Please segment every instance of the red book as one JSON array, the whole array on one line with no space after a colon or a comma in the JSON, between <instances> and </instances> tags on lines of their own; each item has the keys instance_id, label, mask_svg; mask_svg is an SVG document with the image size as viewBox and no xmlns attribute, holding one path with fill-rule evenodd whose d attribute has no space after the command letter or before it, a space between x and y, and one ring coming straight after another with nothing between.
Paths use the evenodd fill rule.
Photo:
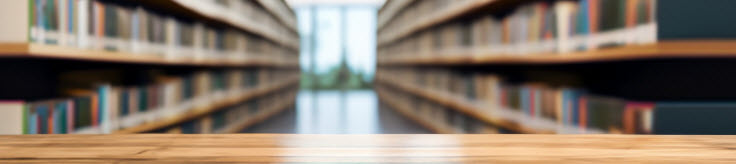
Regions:
<instances>
[{"instance_id":1,"label":"red book","mask_svg":"<svg viewBox=\"0 0 736 164\"><path fill-rule=\"evenodd\" d=\"M535 115L536 105L535 107L536 103L535 87L529 87L531 88L527 91L531 92L529 94L530 98L529 99L529 114L533 119Z\"/></svg>"},{"instance_id":2,"label":"red book","mask_svg":"<svg viewBox=\"0 0 736 164\"><path fill-rule=\"evenodd\" d=\"M502 88L498 88L500 89L500 93L499 98L500 98L499 105L502 107L506 107L508 106L507 102L507 98L506 89Z\"/></svg>"},{"instance_id":3,"label":"red book","mask_svg":"<svg viewBox=\"0 0 736 164\"><path fill-rule=\"evenodd\" d=\"M628 102L625 107L622 120L623 122L624 133L629 134L631 134L642 133L639 127L640 121L638 120L637 113L644 111L650 110L654 110L653 109L655 105L654 103L644 102Z\"/></svg>"},{"instance_id":4,"label":"red book","mask_svg":"<svg viewBox=\"0 0 736 164\"><path fill-rule=\"evenodd\" d=\"M626 16L625 20L626 26L627 28L631 28L635 26L636 26L637 14L637 9L636 9L638 2L638 0L626 0L626 7L625 12Z\"/></svg>"},{"instance_id":5,"label":"red book","mask_svg":"<svg viewBox=\"0 0 736 164\"><path fill-rule=\"evenodd\" d=\"M75 112L74 107L74 101L70 100L67 100L67 133L71 133L74 132Z\"/></svg>"},{"instance_id":6,"label":"red book","mask_svg":"<svg viewBox=\"0 0 736 164\"><path fill-rule=\"evenodd\" d=\"M92 125L94 126L98 126L99 117L99 111L98 96L97 94L93 94L91 97L91 109Z\"/></svg>"},{"instance_id":7,"label":"red book","mask_svg":"<svg viewBox=\"0 0 736 164\"><path fill-rule=\"evenodd\" d=\"M589 0L588 3L589 21L588 21L590 30L590 34L591 32L593 34L598 32L599 18L599 0Z\"/></svg>"},{"instance_id":8,"label":"red book","mask_svg":"<svg viewBox=\"0 0 736 164\"><path fill-rule=\"evenodd\" d=\"M581 96L579 100L579 121L578 123L580 128L584 133L587 126L587 104L588 106L587 101L588 101L586 97L585 96Z\"/></svg>"},{"instance_id":9,"label":"red book","mask_svg":"<svg viewBox=\"0 0 736 164\"><path fill-rule=\"evenodd\" d=\"M53 103L49 103L49 108L47 118L44 119L47 119L47 134L54 134L54 128L55 130L54 123L54 105Z\"/></svg>"}]
</instances>

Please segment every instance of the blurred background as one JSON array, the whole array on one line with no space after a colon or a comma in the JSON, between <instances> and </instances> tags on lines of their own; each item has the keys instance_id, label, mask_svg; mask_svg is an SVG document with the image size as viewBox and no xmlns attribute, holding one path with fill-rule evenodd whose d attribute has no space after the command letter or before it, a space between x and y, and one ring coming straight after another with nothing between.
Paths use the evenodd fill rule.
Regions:
<instances>
[{"instance_id":1,"label":"blurred background","mask_svg":"<svg viewBox=\"0 0 736 164\"><path fill-rule=\"evenodd\" d=\"M377 13L384 1L380 0L346 1L325 1L296 0L287 2L294 10L297 16L301 41L300 67L302 71L300 85L301 89L297 97L296 111L287 111L273 119L245 130L246 133L298 133L339 134L422 133L430 132L403 118L389 109L379 109L379 104L377 96L373 89L373 83L376 66L376 31Z\"/></svg>"},{"instance_id":2,"label":"blurred background","mask_svg":"<svg viewBox=\"0 0 736 164\"><path fill-rule=\"evenodd\" d=\"M725 15L734 15L736 1L718 0L695 2L684 0L216 0L29 0L25 1L0 1L0 14L18 17L0 17L0 82L0 134L39 134L208 133L394 134L411 133L597 134L736 134L735 84L736 22L720 19Z\"/></svg>"}]
</instances>

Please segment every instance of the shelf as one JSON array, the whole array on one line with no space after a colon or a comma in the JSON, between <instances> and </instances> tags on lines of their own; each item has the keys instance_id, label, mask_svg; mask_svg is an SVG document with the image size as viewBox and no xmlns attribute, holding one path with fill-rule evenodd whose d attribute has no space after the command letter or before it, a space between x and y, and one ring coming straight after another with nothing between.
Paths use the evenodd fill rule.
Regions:
<instances>
[{"instance_id":1,"label":"shelf","mask_svg":"<svg viewBox=\"0 0 736 164\"><path fill-rule=\"evenodd\" d=\"M396 14L397 14L403 9L416 0L389 0L385 2L385 3L379 11L378 16L377 30L378 29L379 33L383 27L394 19Z\"/></svg>"},{"instance_id":2,"label":"shelf","mask_svg":"<svg viewBox=\"0 0 736 164\"><path fill-rule=\"evenodd\" d=\"M221 67L264 66L291 67L298 67L298 63L287 62L271 60L247 59L202 59L168 59L160 55L148 54L137 54L125 52L116 52L101 50L92 50L69 47L50 45L45 45L26 43L0 43L0 58L9 57L23 57L38 58L61 59L102 62L144 64L174 65L181 66L210 66Z\"/></svg>"},{"instance_id":3,"label":"shelf","mask_svg":"<svg viewBox=\"0 0 736 164\"><path fill-rule=\"evenodd\" d=\"M175 11L179 14L192 16L196 18L204 19L209 22L215 22L238 28L239 29L250 32L268 39L280 44L291 48L297 50L299 49L298 43L289 42L292 38L283 38L283 35L279 32L274 31L261 23L249 21L245 22L242 20L247 20L241 14L229 13L214 4L210 1L192 0L162 0L160 1L140 1L143 3L153 6L157 6L157 8L164 10L170 10Z\"/></svg>"},{"instance_id":4,"label":"shelf","mask_svg":"<svg viewBox=\"0 0 736 164\"><path fill-rule=\"evenodd\" d=\"M593 62L603 62L652 59L681 58L736 58L736 41L732 40L685 40L681 41L660 41L659 43L644 45L634 45L621 47L570 53L548 53L517 55L495 55L479 52L479 50L468 50L468 53L441 54L401 55L405 57L399 57L379 59L379 65L472 65L495 64L567 64Z\"/></svg>"},{"instance_id":5,"label":"shelf","mask_svg":"<svg viewBox=\"0 0 736 164\"><path fill-rule=\"evenodd\" d=\"M147 123L132 127L118 130L112 133L120 134L131 133L139 133L146 132L178 124L193 119L199 118L228 106L234 105L253 98L273 92L298 83L299 79L294 77L293 79L284 81L283 82L263 87L248 91L241 95L235 96L230 96L221 100L216 101L204 107L196 107L188 112L154 122Z\"/></svg>"},{"instance_id":6,"label":"shelf","mask_svg":"<svg viewBox=\"0 0 736 164\"><path fill-rule=\"evenodd\" d=\"M392 97L387 94L381 89L376 89L379 99L381 102L385 102L389 107L393 109L406 118L407 118L432 131L435 133L440 134L452 134L453 130L446 128L440 127L435 125L431 122L424 119L420 117L418 117L408 112L410 109L405 108L397 103L395 99L391 98L386 98L388 97Z\"/></svg>"},{"instance_id":7,"label":"shelf","mask_svg":"<svg viewBox=\"0 0 736 164\"><path fill-rule=\"evenodd\" d=\"M295 14L286 3L284 0L258 0L257 2L263 5L266 10L276 17L283 24L290 30L295 33L299 32L298 31L298 30L295 23L297 22L295 16L296 18ZM280 9L284 9L288 10L288 11L287 15L283 15L282 13L278 12Z\"/></svg>"},{"instance_id":8,"label":"shelf","mask_svg":"<svg viewBox=\"0 0 736 164\"><path fill-rule=\"evenodd\" d=\"M444 23L461 16L481 10L488 7L492 5L498 4L513 3L514 0L468 0L460 2L459 4L447 8L440 11L418 18L419 19L416 23L405 26L400 29L392 33L388 36L380 36L387 34L382 30L378 33L380 37L378 37L377 43L378 47L381 47L392 42L424 29L432 27L436 25Z\"/></svg>"},{"instance_id":9,"label":"shelf","mask_svg":"<svg viewBox=\"0 0 736 164\"><path fill-rule=\"evenodd\" d=\"M295 97L293 97L288 100L283 102L289 102L287 103L283 103L269 109L263 110L263 112L260 112L254 116L244 119L240 122L229 125L220 130L219 130L215 133L238 133L244 129L251 126L266 120L271 117L294 105L295 103Z\"/></svg>"},{"instance_id":10,"label":"shelf","mask_svg":"<svg viewBox=\"0 0 736 164\"><path fill-rule=\"evenodd\" d=\"M388 85L390 86L437 103L466 114L477 119L502 128L521 133L532 134L550 134L559 133L563 134L574 133L604 133L604 131L595 129L589 129L581 130L576 127L568 126L561 126L556 124L556 121L542 118L531 118L513 110L509 109L496 109L498 110L487 109L490 104L479 104L447 94L415 87L388 80L377 78L377 83ZM491 112L484 112L486 111L493 111Z\"/></svg>"}]
</instances>

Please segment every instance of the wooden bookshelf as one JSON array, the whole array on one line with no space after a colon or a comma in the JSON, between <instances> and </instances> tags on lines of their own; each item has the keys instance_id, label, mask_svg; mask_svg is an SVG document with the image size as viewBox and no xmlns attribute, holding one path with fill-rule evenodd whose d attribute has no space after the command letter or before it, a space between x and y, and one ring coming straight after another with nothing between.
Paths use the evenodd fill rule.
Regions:
<instances>
[{"instance_id":1,"label":"wooden bookshelf","mask_svg":"<svg viewBox=\"0 0 736 164\"><path fill-rule=\"evenodd\" d=\"M528 134L580 133L604 133L604 131L596 129L589 129L581 130L575 127L563 126L556 125L556 121L545 119L535 119L525 118L521 113L515 112L510 112L512 109L504 109L496 110L491 113L485 113L489 110L484 108L485 104L481 105L475 104L468 100L467 100L443 93L408 85L379 78L377 78L376 82L381 85L386 85L437 103L466 114L481 121L516 132ZM511 119L512 118L520 119L519 120ZM534 121L525 124L528 121ZM501 116L494 116L496 115L503 115Z\"/></svg>"},{"instance_id":2,"label":"wooden bookshelf","mask_svg":"<svg viewBox=\"0 0 736 164\"><path fill-rule=\"evenodd\" d=\"M190 120L202 117L225 107L237 104L247 100L279 90L297 84L299 80L298 78L293 78L293 79L251 90L237 96L230 96L221 100L218 100L210 104L203 107L196 107L188 112L184 113L168 118L153 122L147 123L132 127L118 130L112 133L120 134L133 133L142 133L174 125Z\"/></svg>"},{"instance_id":3,"label":"wooden bookshelf","mask_svg":"<svg viewBox=\"0 0 736 164\"><path fill-rule=\"evenodd\" d=\"M382 31L381 30L386 24L390 22L394 19L396 14L400 13L400 11L416 0L387 0L384 4L379 10L377 25L377 27L378 31Z\"/></svg>"},{"instance_id":4,"label":"wooden bookshelf","mask_svg":"<svg viewBox=\"0 0 736 164\"><path fill-rule=\"evenodd\" d=\"M736 40L687 40L685 41L661 41L655 44L641 45L634 45L621 47L570 53L547 53L520 55L496 55L486 54L477 50L469 50L465 52L437 54L407 55L400 55L400 57L378 59L378 65L463 65L470 64L474 65L493 64L564 64L594 62L603 62L633 60L655 59L678 58L736 58Z\"/></svg>"},{"instance_id":5,"label":"wooden bookshelf","mask_svg":"<svg viewBox=\"0 0 736 164\"><path fill-rule=\"evenodd\" d=\"M187 59L168 59L160 55L148 54L137 54L125 52L116 52L101 50L93 50L70 47L50 45L45 45L29 43L0 43L0 58L5 58L18 57L58 59L77 60L95 62L105 62L120 63L143 64L171 65L184 66L214 66L223 67L262 66L289 67L297 67L298 63L274 60L267 60L255 58L229 59L195 59L191 58Z\"/></svg>"},{"instance_id":6,"label":"wooden bookshelf","mask_svg":"<svg viewBox=\"0 0 736 164\"><path fill-rule=\"evenodd\" d=\"M261 122L266 120L271 117L277 114L282 112L282 111L291 107L295 104L295 97L291 97L283 103L267 109L262 111L255 115L244 119L240 122L229 125L220 130L216 131L216 133L238 133L244 129Z\"/></svg>"},{"instance_id":7,"label":"wooden bookshelf","mask_svg":"<svg viewBox=\"0 0 736 164\"><path fill-rule=\"evenodd\" d=\"M166 0L159 2L144 2L147 3L151 3L169 8L176 8L173 10L178 10L199 17L205 18L208 20L225 24L262 36L280 44L295 49L299 49L298 41L292 42L293 38L285 38L280 32L274 31L272 29L261 23L248 21L248 19L243 19L241 15L235 14L231 14L226 11L219 10L217 7L213 7L214 3L209 1L175 0ZM282 25L288 26L286 23ZM268 9L266 11L271 12Z\"/></svg>"},{"instance_id":8,"label":"wooden bookshelf","mask_svg":"<svg viewBox=\"0 0 736 164\"><path fill-rule=\"evenodd\" d=\"M119 163L133 162L168 163L280 163L299 162L322 163L413 163L417 162L436 163L732 163L736 162L735 150L736 136L678 135L551 135L455 134L345 135L323 134L128 134L126 135L40 135L20 136L16 135L0 136L0 159L2 163Z\"/></svg>"},{"instance_id":9,"label":"wooden bookshelf","mask_svg":"<svg viewBox=\"0 0 736 164\"><path fill-rule=\"evenodd\" d=\"M410 109L398 104L395 99L384 91L383 89L376 89L380 101L386 103L389 107L397 112L403 116L415 122L421 126L435 133L442 134L452 134L453 130L443 127L435 125L432 121L423 119L424 118L419 117L408 112Z\"/></svg>"},{"instance_id":10,"label":"wooden bookshelf","mask_svg":"<svg viewBox=\"0 0 736 164\"><path fill-rule=\"evenodd\" d=\"M381 32L383 28L379 29L377 44L379 48L387 44L390 44L395 41L410 35L414 33L449 21L459 17L480 11L487 8L496 8L496 6L507 6L513 3L518 3L521 1L513 0L468 0L461 3L431 14L417 18L419 19L416 23L407 25L398 30L387 33Z\"/></svg>"},{"instance_id":11,"label":"wooden bookshelf","mask_svg":"<svg viewBox=\"0 0 736 164\"><path fill-rule=\"evenodd\" d=\"M281 24L285 25L291 31L295 33L299 32L298 31L296 23L297 22L296 18L296 14L293 12L285 1L286 0L257 0L257 2L261 4L265 9L273 15L279 20ZM287 12L287 13L278 12L282 10L288 11Z\"/></svg>"}]
</instances>

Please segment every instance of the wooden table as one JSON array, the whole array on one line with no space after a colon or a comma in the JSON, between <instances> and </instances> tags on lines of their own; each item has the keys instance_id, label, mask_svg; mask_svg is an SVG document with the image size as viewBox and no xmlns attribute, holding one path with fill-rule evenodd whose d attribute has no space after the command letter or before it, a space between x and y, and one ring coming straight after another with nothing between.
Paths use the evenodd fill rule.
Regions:
<instances>
[{"instance_id":1,"label":"wooden table","mask_svg":"<svg viewBox=\"0 0 736 164\"><path fill-rule=\"evenodd\" d=\"M212 135L208 134L196 135L166 134L127 134L125 135L52 135L0 136L0 163L9 162L96 162L258 162L401 162L483 163L496 162L530 163L539 162L563 162L626 163L634 162L655 163L696 163L715 162L736 163L736 136L655 136L633 135L304 135L282 134L226 134Z\"/></svg>"}]
</instances>

